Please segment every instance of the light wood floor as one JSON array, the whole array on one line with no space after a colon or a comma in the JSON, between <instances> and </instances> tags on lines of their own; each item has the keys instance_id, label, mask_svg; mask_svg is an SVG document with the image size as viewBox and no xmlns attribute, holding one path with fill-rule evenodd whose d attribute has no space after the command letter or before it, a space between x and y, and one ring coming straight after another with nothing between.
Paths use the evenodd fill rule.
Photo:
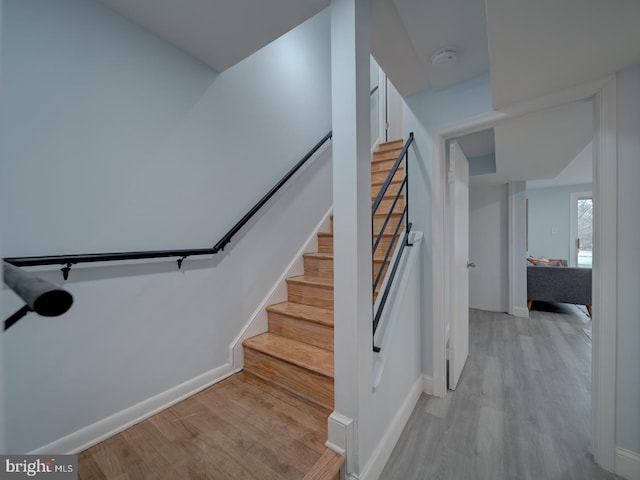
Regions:
<instances>
[{"instance_id":1,"label":"light wood floor","mask_svg":"<svg viewBox=\"0 0 640 480\"><path fill-rule=\"evenodd\" d=\"M590 319L575 306L535 304L529 319L475 310L470 313L470 354L457 389L442 399L422 395L381 476L381 480L442 479L546 479L613 479L618 478L594 465L589 454L590 436L591 342L582 329L590 327Z\"/></svg>"},{"instance_id":2,"label":"light wood floor","mask_svg":"<svg viewBox=\"0 0 640 480\"><path fill-rule=\"evenodd\" d=\"M95 479L139 480L150 479L218 479L222 480L243 479L302 479L324 452L327 435L327 419L330 411L301 400L279 388L273 387L250 375L239 373L79 454L79 479Z\"/></svg>"}]
</instances>

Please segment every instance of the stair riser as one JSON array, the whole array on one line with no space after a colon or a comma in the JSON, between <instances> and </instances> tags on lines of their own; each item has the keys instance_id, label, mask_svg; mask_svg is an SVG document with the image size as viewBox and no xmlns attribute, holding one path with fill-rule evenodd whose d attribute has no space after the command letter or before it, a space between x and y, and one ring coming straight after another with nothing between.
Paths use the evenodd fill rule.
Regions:
<instances>
[{"instance_id":1,"label":"stair riser","mask_svg":"<svg viewBox=\"0 0 640 480\"><path fill-rule=\"evenodd\" d=\"M318 239L318 252L320 253L324 253L333 254L333 237L331 236L319 236Z\"/></svg>"},{"instance_id":2,"label":"stair riser","mask_svg":"<svg viewBox=\"0 0 640 480\"><path fill-rule=\"evenodd\" d=\"M288 301L309 305L332 309L333 307L333 289L320 286L299 283L288 281Z\"/></svg>"},{"instance_id":3,"label":"stair riser","mask_svg":"<svg viewBox=\"0 0 640 480\"><path fill-rule=\"evenodd\" d=\"M398 141L393 141L381 143L378 148L378 151L382 152L392 150L400 150L403 148L404 144L404 140L396 140Z\"/></svg>"},{"instance_id":4,"label":"stair riser","mask_svg":"<svg viewBox=\"0 0 640 480\"><path fill-rule=\"evenodd\" d=\"M315 276L325 278L333 279L334 270L333 269L333 259L331 258L328 259L311 257L304 257L304 274L310 276Z\"/></svg>"},{"instance_id":5,"label":"stair riser","mask_svg":"<svg viewBox=\"0 0 640 480\"><path fill-rule=\"evenodd\" d=\"M378 256L383 256L386 252L393 240L393 237L384 235L382 238L376 249L375 255ZM375 242L376 238L375 235L372 241Z\"/></svg>"},{"instance_id":6,"label":"stair riser","mask_svg":"<svg viewBox=\"0 0 640 480\"><path fill-rule=\"evenodd\" d=\"M372 162L371 167L371 172L389 172L395 163L396 158L390 158L392 159L383 160ZM398 169L400 171L404 171L404 162L401 162Z\"/></svg>"},{"instance_id":7,"label":"stair riser","mask_svg":"<svg viewBox=\"0 0 640 480\"><path fill-rule=\"evenodd\" d=\"M328 350L333 351L334 347L334 331L332 327L311 322L269 311L268 315L269 331L278 335L306 343Z\"/></svg>"},{"instance_id":8,"label":"stair riser","mask_svg":"<svg viewBox=\"0 0 640 480\"><path fill-rule=\"evenodd\" d=\"M387 178L389 174L389 171L377 171L371 173L371 178L372 184L379 183L383 183ZM394 175L393 180L401 182L404 177L404 170L398 169Z\"/></svg>"},{"instance_id":9,"label":"stair riser","mask_svg":"<svg viewBox=\"0 0 640 480\"><path fill-rule=\"evenodd\" d=\"M390 195L393 196L399 192L401 185L401 181L396 183L391 183L388 188L385 197ZM374 201L382 187L382 183L377 185L372 185L372 202Z\"/></svg>"},{"instance_id":10,"label":"stair riser","mask_svg":"<svg viewBox=\"0 0 640 480\"><path fill-rule=\"evenodd\" d=\"M384 198L381 202L376 211L376 213L383 214L387 214L390 210L393 205L394 199L393 197L391 198ZM394 213L401 213L404 208L404 198L399 198L394 207Z\"/></svg>"},{"instance_id":11,"label":"stair riser","mask_svg":"<svg viewBox=\"0 0 640 480\"><path fill-rule=\"evenodd\" d=\"M305 399L332 410L334 406L334 388L332 379L319 374L256 351L249 348L244 348L244 367L245 371L291 392Z\"/></svg>"},{"instance_id":12,"label":"stair riser","mask_svg":"<svg viewBox=\"0 0 640 480\"><path fill-rule=\"evenodd\" d=\"M394 233L396 227L400 218L401 218L401 214L396 214L392 214L388 224L384 232L390 234ZM379 233L384 223L386 215L381 215L375 214L373 221L373 228L374 234ZM400 230L401 231L403 227L401 225Z\"/></svg>"},{"instance_id":13,"label":"stair riser","mask_svg":"<svg viewBox=\"0 0 640 480\"><path fill-rule=\"evenodd\" d=\"M395 149L385 150L381 151L377 151L373 153L373 158L372 163L375 163L377 161L389 159L397 159L403 148L397 148Z\"/></svg>"}]
</instances>

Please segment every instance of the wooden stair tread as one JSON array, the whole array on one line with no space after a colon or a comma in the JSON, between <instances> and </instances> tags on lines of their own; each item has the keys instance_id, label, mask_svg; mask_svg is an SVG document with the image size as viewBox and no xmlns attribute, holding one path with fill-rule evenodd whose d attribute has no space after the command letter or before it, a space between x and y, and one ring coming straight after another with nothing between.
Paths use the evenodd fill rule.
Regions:
<instances>
[{"instance_id":1,"label":"wooden stair tread","mask_svg":"<svg viewBox=\"0 0 640 480\"><path fill-rule=\"evenodd\" d=\"M290 277L286 279L288 283L295 283L311 285L323 288L333 289L333 279L321 277L305 275L297 276Z\"/></svg>"},{"instance_id":2,"label":"wooden stair tread","mask_svg":"<svg viewBox=\"0 0 640 480\"><path fill-rule=\"evenodd\" d=\"M373 180L371 185L374 186L380 186L384 184L386 179L384 180ZM405 178L401 178L397 179L394 177L390 183L391 184L401 184L404 179Z\"/></svg>"},{"instance_id":3,"label":"wooden stair tread","mask_svg":"<svg viewBox=\"0 0 640 480\"><path fill-rule=\"evenodd\" d=\"M311 252L313 253L305 253L304 252L303 257L309 258L326 259L333 259L333 254L316 252Z\"/></svg>"},{"instance_id":4,"label":"wooden stair tread","mask_svg":"<svg viewBox=\"0 0 640 480\"><path fill-rule=\"evenodd\" d=\"M374 215L375 217L379 217L386 218L389 214L388 212L380 213L376 212ZM402 212L403 211L400 211L396 213L395 212L390 214L392 217L397 218L398 218L403 215Z\"/></svg>"},{"instance_id":5,"label":"wooden stair tread","mask_svg":"<svg viewBox=\"0 0 640 480\"><path fill-rule=\"evenodd\" d=\"M244 346L288 363L290 363L332 379L334 378L334 367L333 352L311 345L267 332L247 339L243 343Z\"/></svg>"},{"instance_id":6,"label":"wooden stair tread","mask_svg":"<svg viewBox=\"0 0 640 480\"><path fill-rule=\"evenodd\" d=\"M286 301L276 304L268 306L267 311L276 313L283 315L300 319L306 321L320 324L332 327L334 326L334 311L329 309Z\"/></svg>"},{"instance_id":7,"label":"wooden stair tread","mask_svg":"<svg viewBox=\"0 0 640 480\"><path fill-rule=\"evenodd\" d=\"M303 480L334 480L338 479L340 470L345 461L345 457L327 448L325 451L313 466L311 470L306 474Z\"/></svg>"}]
</instances>

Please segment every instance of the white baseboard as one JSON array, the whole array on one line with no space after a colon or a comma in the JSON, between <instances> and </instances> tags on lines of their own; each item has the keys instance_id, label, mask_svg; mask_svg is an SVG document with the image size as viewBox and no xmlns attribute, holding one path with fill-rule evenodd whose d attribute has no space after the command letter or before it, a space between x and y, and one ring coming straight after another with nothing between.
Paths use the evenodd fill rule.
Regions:
<instances>
[{"instance_id":1,"label":"white baseboard","mask_svg":"<svg viewBox=\"0 0 640 480\"><path fill-rule=\"evenodd\" d=\"M616 474L628 480L640 480L640 454L616 446L615 453L615 474Z\"/></svg>"},{"instance_id":2,"label":"white baseboard","mask_svg":"<svg viewBox=\"0 0 640 480\"><path fill-rule=\"evenodd\" d=\"M422 391L426 394L431 395L433 395L433 380L432 376L426 375L423 374L422 377L423 387Z\"/></svg>"},{"instance_id":3,"label":"white baseboard","mask_svg":"<svg viewBox=\"0 0 640 480\"><path fill-rule=\"evenodd\" d=\"M331 208L324 216L296 254L293 259L281 274L272 288L267 294L238 335L231 343L229 352L230 360L233 366L233 371L238 372L244 368L244 359L242 343L245 339L258 335L267 331L268 327L266 307L270 305L286 301L287 299L287 287L286 278L293 276L302 275L304 271L303 260L303 254L317 251L317 233L321 231L330 231L330 220Z\"/></svg>"},{"instance_id":4,"label":"white baseboard","mask_svg":"<svg viewBox=\"0 0 640 480\"><path fill-rule=\"evenodd\" d=\"M352 476L351 478L362 480L378 480L410 416L413 411L420 396L423 392L424 384L424 378L421 374L416 380L405 400L394 416L389 426L376 447L366 465L358 476Z\"/></svg>"},{"instance_id":5,"label":"white baseboard","mask_svg":"<svg viewBox=\"0 0 640 480\"><path fill-rule=\"evenodd\" d=\"M134 425L159 412L230 376L233 372L231 364L225 364L217 368L203 374L108 417L34 450L29 454L76 454Z\"/></svg>"},{"instance_id":6,"label":"white baseboard","mask_svg":"<svg viewBox=\"0 0 640 480\"><path fill-rule=\"evenodd\" d=\"M528 308L524 307L514 307L513 312L513 316L521 317L525 318L529 318L529 312Z\"/></svg>"}]
</instances>

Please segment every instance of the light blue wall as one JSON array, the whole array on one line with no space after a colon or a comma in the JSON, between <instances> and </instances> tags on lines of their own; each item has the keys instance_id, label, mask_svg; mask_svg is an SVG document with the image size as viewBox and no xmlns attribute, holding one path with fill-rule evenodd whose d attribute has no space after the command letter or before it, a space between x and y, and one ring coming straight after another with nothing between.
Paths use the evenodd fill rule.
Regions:
<instances>
[{"instance_id":1,"label":"light blue wall","mask_svg":"<svg viewBox=\"0 0 640 480\"><path fill-rule=\"evenodd\" d=\"M570 232L571 192L592 192L592 183L567 186L533 189L527 189L529 226L528 231L529 238L528 247L528 254L536 257L559 258L569 260L570 244Z\"/></svg>"},{"instance_id":2,"label":"light blue wall","mask_svg":"<svg viewBox=\"0 0 640 480\"><path fill-rule=\"evenodd\" d=\"M639 300L640 286L640 257L639 253L640 235L640 64L618 72L616 80L618 148L618 274L617 282L618 290L617 370L616 435L617 446L640 454L640 304Z\"/></svg>"},{"instance_id":3,"label":"light blue wall","mask_svg":"<svg viewBox=\"0 0 640 480\"><path fill-rule=\"evenodd\" d=\"M469 175L471 176L487 174L494 173L496 172L496 159L495 154L489 154L481 156L468 158L469 164Z\"/></svg>"},{"instance_id":4,"label":"light blue wall","mask_svg":"<svg viewBox=\"0 0 640 480\"><path fill-rule=\"evenodd\" d=\"M2 245L6 256L181 248L211 247L261 196L331 128L329 14L326 10L218 76L201 64L93 0L5 0L3 12L4 83L1 117L2 145ZM187 259L179 272L175 259L139 264L74 267L65 285L76 301L67 315L46 320L30 314L6 334L3 364L6 382L7 448L16 453L28 452L80 430L194 379L215 377L216 367L228 367L230 345L329 207L332 199L332 174L329 148L243 230L223 252L213 258ZM22 303L5 289L2 312L6 317ZM63 283L59 269L42 269L49 280Z\"/></svg>"},{"instance_id":5,"label":"light blue wall","mask_svg":"<svg viewBox=\"0 0 640 480\"><path fill-rule=\"evenodd\" d=\"M414 223L413 229L424 232L426 240L422 242L423 287L422 308L424 315L422 333L422 365L423 373L433 375L433 263L432 238L434 230L441 227L443 219L433 219L433 198L438 198L442 194L438 178L440 174L439 159L434 158L434 130L475 115L492 111L492 104L490 80L487 74L440 91L427 91L409 96L406 100L403 123L406 137L412 130L415 135L415 142L410 151L410 221Z\"/></svg>"}]
</instances>

